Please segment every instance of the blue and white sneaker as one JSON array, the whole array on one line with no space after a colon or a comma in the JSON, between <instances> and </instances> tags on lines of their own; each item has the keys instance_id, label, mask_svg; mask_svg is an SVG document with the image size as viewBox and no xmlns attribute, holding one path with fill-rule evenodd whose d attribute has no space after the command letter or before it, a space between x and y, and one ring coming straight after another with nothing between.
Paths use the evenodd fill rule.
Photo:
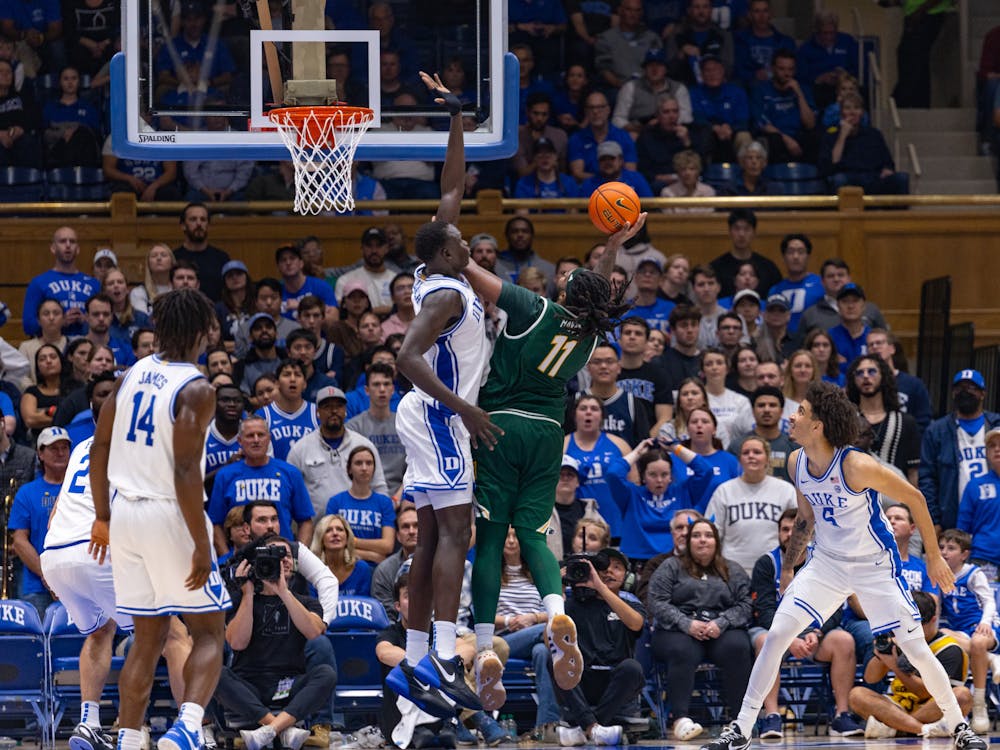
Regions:
<instances>
[{"instance_id":1,"label":"blue and white sneaker","mask_svg":"<svg viewBox=\"0 0 1000 750\"><path fill-rule=\"evenodd\" d=\"M454 719L456 711L455 702L446 694L428 681L416 674L415 668L411 666L404 660L391 670L386 678L386 684L398 694L415 704L422 710L431 715L443 719Z\"/></svg>"},{"instance_id":2,"label":"blue and white sneaker","mask_svg":"<svg viewBox=\"0 0 1000 750\"><path fill-rule=\"evenodd\" d=\"M482 704L478 696L470 689L465 680L465 666L461 657L457 655L449 659L442 659L433 651L429 651L414 668L416 675L421 679L438 689L459 706L475 711L483 710Z\"/></svg>"},{"instance_id":3,"label":"blue and white sneaker","mask_svg":"<svg viewBox=\"0 0 1000 750\"><path fill-rule=\"evenodd\" d=\"M85 723L79 723L69 738L69 747L73 750L115 750L116 744L115 740L101 729L92 727Z\"/></svg>"},{"instance_id":4,"label":"blue and white sneaker","mask_svg":"<svg viewBox=\"0 0 1000 750\"><path fill-rule=\"evenodd\" d=\"M157 750L200 750L202 742L199 732L190 732L181 721L176 721L165 734L161 736L157 742Z\"/></svg>"},{"instance_id":5,"label":"blue and white sneaker","mask_svg":"<svg viewBox=\"0 0 1000 750\"><path fill-rule=\"evenodd\" d=\"M829 734L833 736L852 737L864 735L864 727L848 712L843 712L834 717L829 728Z\"/></svg>"},{"instance_id":6,"label":"blue and white sneaker","mask_svg":"<svg viewBox=\"0 0 1000 750\"><path fill-rule=\"evenodd\" d=\"M762 739L781 739L783 736L782 716L776 713L771 713L764 716L760 723L760 728L759 737Z\"/></svg>"}]
</instances>

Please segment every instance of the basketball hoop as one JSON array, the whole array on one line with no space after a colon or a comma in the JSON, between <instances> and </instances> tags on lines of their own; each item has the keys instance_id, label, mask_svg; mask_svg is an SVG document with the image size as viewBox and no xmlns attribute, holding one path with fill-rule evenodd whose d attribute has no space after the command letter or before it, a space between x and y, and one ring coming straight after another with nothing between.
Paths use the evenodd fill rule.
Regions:
<instances>
[{"instance_id":1,"label":"basketball hoop","mask_svg":"<svg viewBox=\"0 0 1000 750\"><path fill-rule=\"evenodd\" d=\"M348 212L353 210L355 205L352 188L352 163L359 142L373 121L375 113L367 107L335 106L304 106L275 109L266 113L274 123L284 144L289 150L294 167L295 181L294 210L301 214L318 214L325 211Z\"/></svg>"}]
</instances>

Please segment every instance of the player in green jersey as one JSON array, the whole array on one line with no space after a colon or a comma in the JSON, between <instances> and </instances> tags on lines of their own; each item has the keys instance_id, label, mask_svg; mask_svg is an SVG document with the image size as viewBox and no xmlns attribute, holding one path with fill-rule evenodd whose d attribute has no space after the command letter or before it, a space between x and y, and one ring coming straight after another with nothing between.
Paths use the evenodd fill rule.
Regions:
<instances>
[{"instance_id":1,"label":"player in green jersey","mask_svg":"<svg viewBox=\"0 0 1000 750\"><path fill-rule=\"evenodd\" d=\"M551 517L563 450L562 420L567 381L586 365L597 342L613 329L630 306L622 302L623 290L613 294L609 279L620 247L641 229L647 216L643 212L634 224L609 237L606 251L595 270L575 269L568 278L562 306L500 278L471 262L463 273L478 295L506 312L509 317L491 355L489 376L479 395L479 405L504 432L494 450L475 450L477 519L476 532L477 551L472 581L477 643L476 677L481 701L487 710L497 709L505 702L501 662L492 649L497 600L500 592L504 545L509 525L514 527L522 553L548 614L546 633L553 656L553 675L560 688L570 690L580 681L583 665L573 621L565 614L559 565L545 543L545 534Z\"/></svg>"}]
</instances>

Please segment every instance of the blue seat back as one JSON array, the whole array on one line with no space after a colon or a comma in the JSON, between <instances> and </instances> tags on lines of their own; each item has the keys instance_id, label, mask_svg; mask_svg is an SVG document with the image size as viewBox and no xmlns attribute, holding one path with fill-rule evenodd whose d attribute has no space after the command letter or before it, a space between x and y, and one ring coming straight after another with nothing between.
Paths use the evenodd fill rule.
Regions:
<instances>
[{"instance_id":1,"label":"blue seat back","mask_svg":"<svg viewBox=\"0 0 1000 750\"><path fill-rule=\"evenodd\" d=\"M717 189L729 187L733 186L739 178L740 172L737 164L726 162L709 164L705 167L702 178L706 183Z\"/></svg>"},{"instance_id":2,"label":"blue seat back","mask_svg":"<svg viewBox=\"0 0 1000 750\"><path fill-rule=\"evenodd\" d=\"M333 645L338 671L338 695L346 688L382 688L382 665L375 656L375 645L378 633L390 624L383 605L375 598L359 596L341 596L337 605L338 615L329 625L327 635Z\"/></svg>"},{"instance_id":3,"label":"blue seat back","mask_svg":"<svg viewBox=\"0 0 1000 750\"><path fill-rule=\"evenodd\" d=\"M89 167L66 167L49 170L46 174L46 180L48 184L48 196L49 200L70 201L102 201L107 199L109 191L101 169Z\"/></svg>"},{"instance_id":4,"label":"blue seat back","mask_svg":"<svg viewBox=\"0 0 1000 750\"><path fill-rule=\"evenodd\" d=\"M43 625L34 607L23 600L0 600L0 712L4 717L24 721L24 727L4 728L4 734L14 733L25 736L34 732L47 737L50 724L47 647ZM37 730L28 731L26 722L30 719L37 721Z\"/></svg>"},{"instance_id":5,"label":"blue seat back","mask_svg":"<svg viewBox=\"0 0 1000 750\"><path fill-rule=\"evenodd\" d=\"M0 168L0 202L38 202L44 199L44 179L43 174L39 169L23 167Z\"/></svg>"}]
</instances>

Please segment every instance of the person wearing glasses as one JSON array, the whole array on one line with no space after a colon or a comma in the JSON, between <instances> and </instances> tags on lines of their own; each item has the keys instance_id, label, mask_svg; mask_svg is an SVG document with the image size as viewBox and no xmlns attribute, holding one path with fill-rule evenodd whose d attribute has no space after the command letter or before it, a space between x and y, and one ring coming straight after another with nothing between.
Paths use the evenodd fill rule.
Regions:
<instances>
[{"instance_id":1,"label":"person wearing glasses","mask_svg":"<svg viewBox=\"0 0 1000 750\"><path fill-rule=\"evenodd\" d=\"M567 156L571 175L581 183L598 173L598 146L608 140L617 142L621 146L625 169L635 170L637 166L637 153L635 143L629 133L611 124L611 108L605 95L598 90L587 95L584 104L584 113L589 122L589 126L583 127L572 135L569 140Z\"/></svg>"}]
</instances>

